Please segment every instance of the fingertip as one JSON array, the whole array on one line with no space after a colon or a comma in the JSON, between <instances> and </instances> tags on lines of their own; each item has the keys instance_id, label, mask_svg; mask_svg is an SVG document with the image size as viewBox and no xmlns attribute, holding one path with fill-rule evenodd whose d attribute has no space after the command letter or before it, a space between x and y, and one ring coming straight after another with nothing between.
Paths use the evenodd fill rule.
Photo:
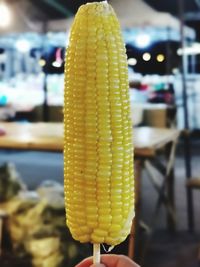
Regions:
<instances>
[{"instance_id":1,"label":"fingertip","mask_svg":"<svg viewBox=\"0 0 200 267\"><path fill-rule=\"evenodd\" d=\"M88 258L86 259L85 259L75 266L76 267L90 267L92 264L92 258Z\"/></svg>"},{"instance_id":2,"label":"fingertip","mask_svg":"<svg viewBox=\"0 0 200 267\"><path fill-rule=\"evenodd\" d=\"M109 266L110 267L122 266L131 267L139 267L139 265L138 265L129 258L127 256L123 255L108 254L106 255L102 255L101 258L103 264L104 262L104 264Z\"/></svg>"}]
</instances>

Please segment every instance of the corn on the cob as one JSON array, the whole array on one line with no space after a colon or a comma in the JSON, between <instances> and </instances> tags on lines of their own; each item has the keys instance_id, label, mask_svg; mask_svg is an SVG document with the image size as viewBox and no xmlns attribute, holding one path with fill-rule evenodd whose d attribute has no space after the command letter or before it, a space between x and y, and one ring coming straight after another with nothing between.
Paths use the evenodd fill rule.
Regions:
<instances>
[{"instance_id":1,"label":"corn on the cob","mask_svg":"<svg viewBox=\"0 0 200 267\"><path fill-rule=\"evenodd\" d=\"M106 2L89 3L80 7L73 23L70 36L70 40L66 55L65 76L64 130L65 134L64 151L64 178L67 224L73 237L81 242L104 243L115 245L123 241L129 233L134 212L134 193L132 128L130 116L130 108L128 88L127 60L119 23L111 6Z\"/></svg>"}]
</instances>

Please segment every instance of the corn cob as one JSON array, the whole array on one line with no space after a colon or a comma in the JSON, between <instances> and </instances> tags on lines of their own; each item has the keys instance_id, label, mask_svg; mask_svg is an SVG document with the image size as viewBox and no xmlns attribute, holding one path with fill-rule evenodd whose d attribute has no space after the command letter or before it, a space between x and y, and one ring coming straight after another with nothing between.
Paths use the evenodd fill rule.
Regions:
<instances>
[{"instance_id":1,"label":"corn cob","mask_svg":"<svg viewBox=\"0 0 200 267\"><path fill-rule=\"evenodd\" d=\"M105 243L109 245L116 245L124 241L129 233L134 212L134 198L133 159L132 128L130 116L130 108L128 88L127 58L118 20L111 6L106 1L98 3L89 3L81 6L76 15L71 29L70 40L66 55L65 76L64 133L64 181L67 224L74 239L95 244Z\"/></svg>"}]
</instances>

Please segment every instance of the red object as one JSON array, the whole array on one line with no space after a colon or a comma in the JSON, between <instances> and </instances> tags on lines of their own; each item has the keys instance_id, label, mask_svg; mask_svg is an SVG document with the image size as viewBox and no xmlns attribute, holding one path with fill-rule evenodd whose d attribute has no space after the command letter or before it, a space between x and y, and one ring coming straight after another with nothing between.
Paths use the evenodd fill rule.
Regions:
<instances>
[{"instance_id":1,"label":"red object","mask_svg":"<svg viewBox=\"0 0 200 267\"><path fill-rule=\"evenodd\" d=\"M148 90L148 85L146 84L141 84L140 89L141 91L145 91Z\"/></svg>"},{"instance_id":2,"label":"red object","mask_svg":"<svg viewBox=\"0 0 200 267\"><path fill-rule=\"evenodd\" d=\"M0 128L0 136L2 136L6 135L6 131L4 129Z\"/></svg>"}]
</instances>

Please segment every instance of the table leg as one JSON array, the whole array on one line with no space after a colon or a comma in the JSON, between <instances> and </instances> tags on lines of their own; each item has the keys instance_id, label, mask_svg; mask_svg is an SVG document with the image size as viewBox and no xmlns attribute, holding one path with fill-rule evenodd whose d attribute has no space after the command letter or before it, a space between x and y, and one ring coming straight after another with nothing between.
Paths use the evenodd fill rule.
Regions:
<instances>
[{"instance_id":1,"label":"table leg","mask_svg":"<svg viewBox=\"0 0 200 267\"><path fill-rule=\"evenodd\" d=\"M169 197L166 191L167 185L167 177L165 176L166 172L166 168L159 162L154 160L153 161L147 160L145 160L144 165L149 177L150 178L153 185L158 194L158 197L154 213L152 220L151 227L154 228L155 228L156 224L156 221L161 205L164 204L166 208L168 214L170 218L174 223L175 225L175 214L174 209L170 204ZM164 177L164 180L161 182L155 170L159 171Z\"/></svg>"},{"instance_id":2,"label":"table leg","mask_svg":"<svg viewBox=\"0 0 200 267\"><path fill-rule=\"evenodd\" d=\"M175 231L176 227L175 214L175 207L174 188L174 173L175 155L175 149L176 145L175 142L170 142L166 147L166 157L168 161L168 166L169 166L166 179L167 179L166 186L168 201L170 207L174 214L174 216L171 216L171 215L168 208L167 212L167 221L168 229L172 231Z\"/></svg>"},{"instance_id":3,"label":"table leg","mask_svg":"<svg viewBox=\"0 0 200 267\"><path fill-rule=\"evenodd\" d=\"M128 251L128 257L133 260L134 259L135 243L135 221L133 218L131 230L129 238Z\"/></svg>"},{"instance_id":4,"label":"table leg","mask_svg":"<svg viewBox=\"0 0 200 267\"><path fill-rule=\"evenodd\" d=\"M197 258L200 265L200 248L199 246Z\"/></svg>"},{"instance_id":5,"label":"table leg","mask_svg":"<svg viewBox=\"0 0 200 267\"><path fill-rule=\"evenodd\" d=\"M168 145L166 149L166 154L167 164L165 167L163 164L159 159L158 157L151 159L146 159L144 163L145 168L147 171L154 187L158 194L158 198L152 222L152 227L155 226L156 222L156 218L158 214L161 204L163 204L166 206L167 216L167 221L168 229L174 231L176 227L175 205L174 200L174 170L175 152L176 142L174 141ZM163 177L163 181L161 182L155 170L159 171L159 172Z\"/></svg>"},{"instance_id":6,"label":"table leg","mask_svg":"<svg viewBox=\"0 0 200 267\"><path fill-rule=\"evenodd\" d=\"M135 254L135 242L136 232L138 231L139 223L139 212L140 200L141 192L140 194L141 188L141 177L142 161L138 160L135 160L134 166L135 166L134 170L135 190L135 216L132 222L131 232L129 237L128 252L128 256L133 260L134 260Z\"/></svg>"},{"instance_id":7,"label":"table leg","mask_svg":"<svg viewBox=\"0 0 200 267\"><path fill-rule=\"evenodd\" d=\"M174 212L175 215L175 209L174 192L174 170L172 169L170 173L168 178L167 189L168 201L171 208ZM167 223L169 230L174 231L176 228L176 224L174 220L169 212L167 212Z\"/></svg>"},{"instance_id":8,"label":"table leg","mask_svg":"<svg viewBox=\"0 0 200 267\"><path fill-rule=\"evenodd\" d=\"M169 229L174 231L176 227L175 205L174 202L174 173L175 153L177 138L167 146L166 151L166 160L168 161L163 162L160 157L161 156L156 155L153 157L144 157L140 159L141 164L145 169L147 171L153 185L158 194L158 198L157 199L155 208L150 225L147 229L145 224L146 236L139 254L139 262L142 266L143 261L144 263L145 256L150 244L152 235L154 230L156 226L157 220L161 205L165 205L167 213L167 224ZM138 216L137 209L136 211ZM158 171L160 175L158 175ZM141 235L140 238L141 240Z\"/></svg>"},{"instance_id":9,"label":"table leg","mask_svg":"<svg viewBox=\"0 0 200 267\"><path fill-rule=\"evenodd\" d=\"M0 258L2 254L2 246L3 232L4 221L7 217L8 215L2 210L0 210Z\"/></svg>"},{"instance_id":10,"label":"table leg","mask_svg":"<svg viewBox=\"0 0 200 267\"><path fill-rule=\"evenodd\" d=\"M2 239L3 225L3 220L4 219L0 218L0 257L2 253Z\"/></svg>"}]
</instances>

